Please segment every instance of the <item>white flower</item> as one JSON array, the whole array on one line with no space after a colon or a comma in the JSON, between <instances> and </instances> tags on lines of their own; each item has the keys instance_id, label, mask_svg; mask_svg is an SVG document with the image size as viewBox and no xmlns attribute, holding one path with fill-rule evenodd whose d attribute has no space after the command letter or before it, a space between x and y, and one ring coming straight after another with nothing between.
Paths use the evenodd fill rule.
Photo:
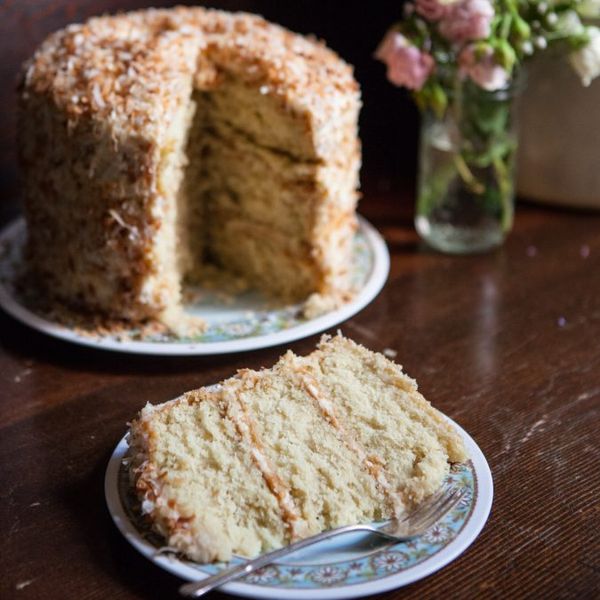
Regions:
<instances>
[{"instance_id":1,"label":"white flower","mask_svg":"<svg viewBox=\"0 0 600 600\"><path fill-rule=\"evenodd\" d=\"M269 583L271 583L279 577L279 572L277 568L272 566L268 566L257 570L253 572L246 576L244 580L249 583L263 585Z\"/></svg>"},{"instance_id":2,"label":"white flower","mask_svg":"<svg viewBox=\"0 0 600 600\"><path fill-rule=\"evenodd\" d=\"M572 36L582 34L585 29L578 14L572 10L567 10L560 14L556 29L564 35Z\"/></svg>"},{"instance_id":3,"label":"white flower","mask_svg":"<svg viewBox=\"0 0 600 600\"><path fill-rule=\"evenodd\" d=\"M600 75L600 30L596 27L589 27L588 32L590 40L588 44L579 50L571 54L570 59L572 65L580 77L584 86L589 86L594 78Z\"/></svg>"},{"instance_id":4,"label":"white flower","mask_svg":"<svg viewBox=\"0 0 600 600\"><path fill-rule=\"evenodd\" d=\"M600 0L581 0L577 8L579 14L586 18L600 18Z\"/></svg>"},{"instance_id":5,"label":"white flower","mask_svg":"<svg viewBox=\"0 0 600 600\"><path fill-rule=\"evenodd\" d=\"M452 535L452 530L446 525L438 523L432 527L424 534L423 539L431 544L441 544L449 540Z\"/></svg>"},{"instance_id":6,"label":"white flower","mask_svg":"<svg viewBox=\"0 0 600 600\"><path fill-rule=\"evenodd\" d=\"M323 585L334 585L343 581L347 578L347 571L328 565L318 569L309 575L312 580Z\"/></svg>"},{"instance_id":7,"label":"white flower","mask_svg":"<svg viewBox=\"0 0 600 600\"><path fill-rule=\"evenodd\" d=\"M522 51L525 55L529 56L533 54L534 50L533 44L528 40L522 42L521 47Z\"/></svg>"},{"instance_id":8,"label":"white flower","mask_svg":"<svg viewBox=\"0 0 600 600\"><path fill-rule=\"evenodd\" d=\"M372 559L372 564L376 571L381 571L389 573L397 572L403 569L407 564L409 560L409 556L405 552L391 551L383 552Z\"/></svg>"}]
</instances>

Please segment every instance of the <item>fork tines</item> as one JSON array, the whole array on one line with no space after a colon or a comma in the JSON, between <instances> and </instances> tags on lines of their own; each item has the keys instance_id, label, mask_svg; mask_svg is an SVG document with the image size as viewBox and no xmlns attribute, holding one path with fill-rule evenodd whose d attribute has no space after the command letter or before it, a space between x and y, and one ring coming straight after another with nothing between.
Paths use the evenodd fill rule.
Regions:
<instances>
[{"instance_id":1,"label":"fork tines","mask_svg":"<svg viewBox=\"0 0 600 600\"><path fill-rule=\"evenodd\" d=\"M464 490L455 486L451 482L446 482L443 486L415 510L406 517L411 529L416 530L426 529L431 525L437 521L444 515L460 500L464 494Z\"/></svg>"}]
</instances>

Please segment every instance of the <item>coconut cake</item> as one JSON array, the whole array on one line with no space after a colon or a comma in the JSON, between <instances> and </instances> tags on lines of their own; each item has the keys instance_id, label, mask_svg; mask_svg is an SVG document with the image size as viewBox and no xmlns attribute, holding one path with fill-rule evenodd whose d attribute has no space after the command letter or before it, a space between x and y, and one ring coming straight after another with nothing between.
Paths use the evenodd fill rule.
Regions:
<instances>
[{"instance_id":1,"label":"coconut cake","mask_svg":"<svg viewBox=\"0 0 600 600\"><path fill-rule=\"evenodd\" d=\"M28 269L44 293L68 305L127 321L160 320L176 330L181 323L182 283L202 279L204 265L215 265L267 293L286 300L307 301L307 307L329 307L348 298L348 273L354 231L360 152L357 128L360 94L350 66L320 42L290 32L255 15L182 7L160 10L153 9L94 18L52 33L25 65L19 92L18 146L23 179Z\"/></svg>"},{"instance_id":2,"label":"coconut cake","mask_svg":"<svg viewBox=\"0 0 600 600\"><path fill-rule=\"evenodd\" d=\"M218 386L191 391L166 404L145 407L131 425L129 437L129 468L132 485L141 502L141 511L168 545L198 562L227 561L234 554L250 557L333 527L400 516L437 490L446 478L451 464L468 459L462 439L451 423L418 392L416 383L391 361L339 335L332 338L324 337L314 352L302 358L289 351L270 369L241 371Z\"/></svg>"}]
</instances>

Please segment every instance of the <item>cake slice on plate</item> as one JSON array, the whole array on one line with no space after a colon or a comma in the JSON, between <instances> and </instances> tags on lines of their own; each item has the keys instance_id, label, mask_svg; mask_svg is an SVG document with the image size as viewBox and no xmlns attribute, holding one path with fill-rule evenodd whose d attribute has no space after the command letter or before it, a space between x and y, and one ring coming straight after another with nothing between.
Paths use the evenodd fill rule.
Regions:
<instances>
[{"instance_id":1,"label":"cake slice on plate","mask_svg":"<svg viewBox=\"0 0 600 600\"><path fill-rule=\"evenodd\" d=\"M250 557L300 538L341 525L379 520L404 513L439 488L449 471L450 464L468 459L462 439L450 422L418 393L416 383L404 374L400 366L340 335L323 338L316 351L303 358L288 351L273 368L259 371L246 370L212 388L201 388L159 406L147 405L132 424L130 434L130 473L143 511L170 546L199 562L228 561L234 553Z\"/></svg>"}]
</instances>

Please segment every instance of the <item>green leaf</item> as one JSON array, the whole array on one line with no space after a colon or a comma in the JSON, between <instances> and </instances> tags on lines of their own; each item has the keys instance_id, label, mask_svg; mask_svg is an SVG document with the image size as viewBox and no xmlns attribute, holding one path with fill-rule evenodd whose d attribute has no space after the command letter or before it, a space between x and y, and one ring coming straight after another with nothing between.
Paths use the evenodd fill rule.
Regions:
<instances>
[{"instance_id":1,"label":"green leaf","mask_svg":"<svg viewBox=\"0 0 600 600\"><path fill-rule=\"evenodd\" d=\"M516 13L513 18L512 28L515 35L520 41L528 40L531 36L531 28L527 22Z\"/></svg>"},{"instance_id":2,"label":"green leaf","mask_svg":"<svg viewBox=\"0 0 600 600\"><path fill-rule=\"evenodd\" d=\"M431 105L436 115L441 118L444 114L448 105L448 98L446 93L441 85L437 83L431 84Z\"/></svg>"},{"instance_id":3,"label":"green leaf","mask_svg":"<svg viewBox=\"0 0 600 600\"><path fill-rule=\"evenodd\" d=\"M495 56L498 62L506 71L511 72L517 60L517 56L515 50L506 39L496 40L495 47Z\"/></svg>"}]
</instances>

